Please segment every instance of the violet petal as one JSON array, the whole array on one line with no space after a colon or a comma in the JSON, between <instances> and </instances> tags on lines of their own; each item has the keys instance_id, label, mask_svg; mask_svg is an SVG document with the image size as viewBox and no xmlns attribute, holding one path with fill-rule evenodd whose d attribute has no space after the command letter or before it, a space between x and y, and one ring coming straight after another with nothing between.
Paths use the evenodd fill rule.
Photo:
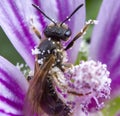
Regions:
<instances>
[{"instance_id":1,"label":"violet petal","mask_svg":"<svg viewBox=\"0 0 120 116\"><path fill-rule=\"evenodd\" d=\"M86 1L82 0L77 1L79 0L75 0L72 2L72 6L74 6L73 10L74 9L75 9L77 5L78 7L78 5L83 3L84 5L73 17L75 18L73 19L71 19L70 26L72 30L72 34L71 38L74 38L78 32L80 32L83 27L84 27L85 21L85 15L86 15L85 10L85 2ZM77 41L76 40L72 48L73 49L68 50L68 52L69 60L74 63L76 60L78 53L80 49L80 45L81 39L80 37ZM73 22L71 21L73 20Z\"/></svg>"},{"instance_id":2,"label":"violet petal","mask_svg":"<svg viewBox=\"0 0 120 116\"><path fill-rule=\"evenodd\" d=\"M91 45L90 50L90 57L96 60L99 60L104 63L107 64L108 68L108 69L110 72L111 73L110 76L112 80L112 85L111 83L112 91L115 92L120 86L120 66L120 44L119 46L120 40L120 14L119 16L120 8L120 1L113 2L115 1L113 0L109 0L109 2L106 0L104 0L101 7L100 12L97 19L99 21L98 25L95 25L92 37Z\"/></svg>"},{"instance_id":3,"label":"violet petal","mask_svg":"<svg viewBox=\"0 0 120 116\"><path fill-rule=\"evenodd\" d=\"M21 0L21 2L17 0L9 0L11 1L5 0L1 0L0 3L0 24L2 28L3 29L10 40L11 42L24 59L28 65L29 65L31 69L33 69L34 63L34 57L31 53L31 49L35 46L38 40L36 39L35 41L35 33L34 35L30 28L30 22L33 16L32 15L33 13L32 11L30 15L28 11L28 15L26 15L28 8L27 9L26 6L29 7L29 3L28 5L26 1L23 1ZM32 21L36 22L35 19ZM26 10L24 9L26 8Z\"/></svg>"},{"instance_id":4,"label":"violet petal","mask_svg":"<svg viewBox=\"0 0 120 116\"><path fill-rule=\"evenodd\" d=\"M71 41L73 39L78 32L80 32L83 27L85 22L85 1L83 0L70 0L72 1L66 0L63 4L63 1L62 0L58 0L57 4L59 11L58 9L58 13L59 21L62 21L68 16L76 9L78 5L83 4L84 4L84 6L77 11L72 17L70 21L66 22L71 29L72 31ZM75 61L77 57L80 46L80 43L81 39L79 38L75 43L72 48L73 49L68 50L68 55L70 62L75 62Z\"/></svg>"},{"instance_id":5,"label":"violet petal","mask_svg":"<svg viewBox=\"0 0 120 116\"><path fill-rule=\"evenodd\" d=\"M7 115L14 116L22 116L23 114L23 108L24 98L28 88L28 84L21 72L13 65L7 61L7 60L0 56L0 114L3 114L7 116Z\"/></svg>"}]
</instances>

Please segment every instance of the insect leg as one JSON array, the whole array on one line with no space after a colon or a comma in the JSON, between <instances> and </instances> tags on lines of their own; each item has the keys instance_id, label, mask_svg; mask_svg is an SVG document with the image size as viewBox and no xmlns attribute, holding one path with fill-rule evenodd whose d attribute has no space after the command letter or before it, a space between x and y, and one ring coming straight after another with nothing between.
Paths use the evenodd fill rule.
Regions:
<instances>
[{"instance_id":1,"label":"insect leg","mask_svg":"<svg viewBox=\"0 0 120 116\"><path fill-rule=\"evenodd\" d=\"M35 74L39 72L40 68L40 67L37 61L38 57L36 54L36 59L35 64L34 71L30 71L28 76L27 77L27 81L30 82L33 78Z\"/></svg>"},{"instance_id":2,"label":"insect leg","mask_svg":"<svg viewBox=\"0 0 120 116\"><path fill-rule=\"evenodd\" d=\"M32 29L39 39L41 39L41 35L37 28L35 27L33 23L34 23L33 20L33 18L31 18L30 23Z\"/></svg>"},{"instance_id":3,"label":"insect leg","mask_svg":"<svg viewBox=\"0 0 120 116\"><path fill-rule=\"evenodd\" d=\"M83 28L72 40L66 47L64 50L67 50L71 48L76 40L80 38L78 37L81 37L87 29L88 29L89 25L93 23L93 20L90 21L90 22L86 24Z\"/></svg>"},{"instance_id":4,"label":"insect leg","mask_svg":"<svg viewBox=\"0 0 120 116\"><path fill-rule=\"evenodd\" d=\"M41 38L41 34L40 33L34 25L32 28L34 32L37 36L40 40Z\"/></svg>"}]
</instances>

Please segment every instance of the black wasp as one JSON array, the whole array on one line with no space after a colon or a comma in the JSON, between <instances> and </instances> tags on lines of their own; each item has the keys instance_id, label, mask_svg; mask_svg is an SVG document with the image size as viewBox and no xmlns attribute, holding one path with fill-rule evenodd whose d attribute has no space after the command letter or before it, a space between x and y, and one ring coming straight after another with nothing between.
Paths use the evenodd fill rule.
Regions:
<instances>
[{"instance_id":1,"label":"black wasp","mask_svg":"<svg viewBox=\"0 0 120 116\"><path fill-rule=\"evenodd\" d=\"M67 21L75 14L77 10L81 8L83 5L84 4L79 5L65 20L59 23L54 22L54 21L45 14L39 7L39 6L33 4L34 7L38 10L48 19L52 22L54 23L45 27L47 28L44 29L44 34L46 38L39 44L38 48L40 52L40 54L36 55L36 58L34 75L30 82L30 86L28 91L27 98L29 101L34 113L42 114L44 111L47 115L52 116L67 116L71 115L70 108L70 107L65 104L59 97L55 91L53 84L54 79L52 74L50 72L51 69L55 67L59 68L62 71L66 70L64 69L70 66L69 63L67 63L63 60L65 56L64 55L65 51L72 47L75 41L84 33L88 26L88 23L83 29L83 30L78 33L66 47L64 49L61 43L61 39L63 41L67 41L71 35L71 29L64 23ZM33 28L37 36L41 39L41 37L39 32L35 27ZM40 63L37 62L40 61Z\"/></svg>"}]
</instances>

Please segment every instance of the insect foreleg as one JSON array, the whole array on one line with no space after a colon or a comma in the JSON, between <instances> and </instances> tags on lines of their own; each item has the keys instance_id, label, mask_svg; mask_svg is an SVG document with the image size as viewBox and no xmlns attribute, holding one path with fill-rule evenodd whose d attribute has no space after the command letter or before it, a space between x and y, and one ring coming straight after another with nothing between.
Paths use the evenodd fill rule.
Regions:
<instances>
[{"instance_id":1,"label":"insect foreleg","mask_svg":"<svg viewBox=\"0 0 120 116\"><path fill-rule=\"evenodd\" d=\"M83 28L72 40L66 47L64 50L67 50L71 48L76 40L80 38L78 37L81 37L87 29L88 29L89 25L93 23L92 19L90 22L86 24Z\"/></svg>"},{"instance_id":2,"label":"insect foreleg","mask_svg":"<svg viewBox=\"0 0 120 116\"><path fill-rule=\"evenodd\" d=\"M41 35L37 28L34 26L34 23L33 18L31 18L30 23L30 25L32 29L39 39L41 39Z\"/></svg>"},{"instance_id":3,"label":"insect foreleg","mask_svg":"<svg viewBox=\"0 0 120 116\"><path fill-rule=\"evenodd\" d=\"M34 32L37 36L40 40L41 38L41 34L40 33L34 25L32 28Z\"/></svg>"}]
</instances>

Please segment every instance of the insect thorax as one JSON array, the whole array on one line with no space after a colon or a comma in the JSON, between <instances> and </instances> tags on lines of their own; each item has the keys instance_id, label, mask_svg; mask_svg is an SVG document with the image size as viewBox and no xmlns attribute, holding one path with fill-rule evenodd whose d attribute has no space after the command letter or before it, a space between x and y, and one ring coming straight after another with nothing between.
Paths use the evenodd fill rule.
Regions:
<instances>
[{"instance_id":1,"label":"insect thorax","mask_svg":"<svg viewBox=\"0 0 120 116\"><path fill-rule=\"evenodd\" d=\"M52 54L55 56L55 64L52 64L59 67L64 61L64 59L66 59L65 51L64 50L60 42L61 41L57 41L50 39L52 38L47 38L49 39L46 39L40 44L38 48L40 52L40 54L38 54L38 63L41 65L46 61L49 59L51 53Z\"/></svg>"}]
</instances>

